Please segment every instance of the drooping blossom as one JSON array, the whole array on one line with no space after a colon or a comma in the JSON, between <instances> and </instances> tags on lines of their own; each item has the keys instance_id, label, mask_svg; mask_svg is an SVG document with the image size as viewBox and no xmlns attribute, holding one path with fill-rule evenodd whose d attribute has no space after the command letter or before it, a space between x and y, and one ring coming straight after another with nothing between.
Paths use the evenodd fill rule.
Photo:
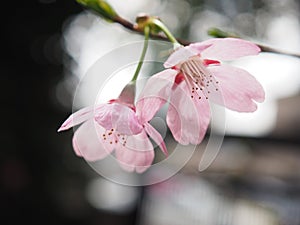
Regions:
<instances>
[{"instance_id":1,"label":"drooping blossom","mask_svg":"<svg viewBox=\"0 0 300 225\"><path fill-rule=\"evenodd\" d=\"M134 106L128 96L128 91L120 95L118 99L111 100L107 103L98 105L94 107L86 107L72 114L61 126L58 131L66 130L80 124L82 125L75 131L73 138L73 147L76 154L84 158L88 161L94 161L105 158L115 150L115 155L121 167L128 171L134 171L141 173L150 167L154 158L154 151L153 146L148 137L148 135L156 142L166 156L167 150L163 139L159 133L148 123L159 108L148 110L140 114L140 108Z\"/></svg>"},{"instance_id":2,"label":"drooping blossom","mask_svg":"<svg viewBox=\"0 0 300 225\"><path fill-rule=\"evenodd\" d=\"M227 61L236 59L244 56L255 55L260 52L260 48L251 42L240 39L230 38L223 39L210 39L203 42L190 44L189 46L179 48L172 53L164 64L165 70L152 76L147 82L142 94L143 96L138 104L145 105L150 101L160 105L170 99L167 115L167 123L175 139L182 144L199 144L202 140L205 134L210 121L210 112L209 101L222 105L229 109L240 112L254 112L257 108L256 102L263 102L265 94L260 83L250 74L245 70L222 63L220 61Z\"/></svg>"}]
</instances>

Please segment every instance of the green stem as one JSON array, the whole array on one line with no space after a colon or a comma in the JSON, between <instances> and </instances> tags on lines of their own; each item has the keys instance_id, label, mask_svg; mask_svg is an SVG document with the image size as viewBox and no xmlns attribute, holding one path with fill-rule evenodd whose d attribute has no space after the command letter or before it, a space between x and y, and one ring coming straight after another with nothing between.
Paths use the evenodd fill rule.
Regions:
<instances>
[{"instance_id":1,"label":"green stem","mask_svg":"<svg viewBox=\"0 0 300 225\"><path fill-rule=\"evenodd\" d=\"M162 30L170 41L171 42L176 45L180 45L178 41L177 40L168 29L160 20L156 19L154 19L153 22L160 30Z\"/></svg>"},{"instance_id":2,"label":"green stem","mask_svg":"<svg viewBox=\"0 0 300 225\"><path fill-rule=\"evenodd\" d=\"M150 33L150 27L148 26L147 25L144 29L144 34L145 36L143 49L140 57L139 62L133 77L131 81L131 82L135 82L136 81L140 71L143 64L144 60L147 50L148 46L148 42Z\"/></svg>"}]
</instances>

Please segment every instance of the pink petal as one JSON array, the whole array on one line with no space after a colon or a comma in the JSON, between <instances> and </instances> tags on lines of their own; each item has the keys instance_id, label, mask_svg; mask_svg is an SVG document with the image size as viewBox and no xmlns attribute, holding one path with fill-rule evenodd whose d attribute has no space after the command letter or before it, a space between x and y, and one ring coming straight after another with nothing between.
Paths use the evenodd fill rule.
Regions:
<instances>
[{"instance_id":1,"label":"pink petal","mask_svg":"<svg viewBox=\"0 0 300 225\"><path fill-rule=\"evenodd\" d=\"M172 94L170 103L169 108L167 114L167 123L176 141L177 141L181 144L186 145L190 143L193 144L199 144L203 139L207 129L210 119L210 113L209 106L208 102L203 95L202 92L198 92L201 99L195 97L191 99L191 93L186 83L187 82L183 82L177 86Z\"/></svg>"},{"instance_id":2,"label":"pink petal","mask_svg":"<svg viewBox=\"0 0 300 225\"><path fill-rule=\"evenodd\" d=\"M154 154L153 147L145 132L144 131L138 135L128 136L126 141L126 145L124 146L120 143L116 148L116 157L119 162L120 166L127 171L131 172L134 171L141 173L148 169L151 165L153 161L154 157Z\"/></svg>"},{"instance_id":3,"label":"pink petal","mask_svg":"<svg viewBox=\"0 0 300 225\"><path fill-rule=\"evenodd\" d=\"M154 75L149 78L138 99L136 105L136 114L141 124L150 121L157 112L166 102L169 98L171 89L173 85L177 72L176 70L171 69L167 69Z\"/></svg>"},{"instance_id":4,"label":"pink petal","mask_svg":"<svg viewBox=\"0 0 300 225\"><path fill-rule=\"evenodd\" d=\"M145 130L147 133L155 142L160 148L165 155L168 156L168 152L164 141L162 137L158 131L148 123L145 123L144 126Z\"/></svg>"},{"instance_id":5,"label":"pink petal","mask_svg":"<svg viewBox=\"0 0 300 225\"><path fill-rule=\"evenodd\" d=\"M219 66L211 67L208 68L211 73L219 83L220 90L223 98L224 99L224 103L217 99L212 99L217 103L221 104L230 109L240 112L252 112L256 110L258 105L253 101L260 102L264 101L265 97L265 93L263 88L259 82L250 74L246 71L242 69L235 67L227 65L223 65Z\"/></svg>"},{"instance_id":6,"label":"pink petal","mask_svg":"<svg viewBox=\"0 0 300 225\"><path fill-rule=\"evenodd\" d=\"M193 47L193 48L189 46L181 47L177 48L169 57L164 64L165 69L166 68L170 68L177 65L181 62L183 62L189 59L189 58L202 52L202 51L210 46L210 44L206 45L202 45L198 47Z\"/></svg>"},{"instance_id":7,"label":"pink petal","mask_svg":"<svg viewBox=\"0 0 300 225\"><path fill-rule=\"evenodd\" d=\"M92 120L89 120L81 125L75 132L73 138L73 146L74 150L77 155L82 157L89 161L95 161L101 159L102 159L112 152L115 145L115 144L104 143L101 134L105 133L105 129L100 126Z\"/></svg>"},{"instance_id":8,"label":"pink petal","mask_svg":"<svg viewBox=\"0 0 300 225\"><path fill-rule=\"evenodd\" d=\"M209 39L205 41L198 43L191 44L190 47L196 49L202 47L200 46L212 45L209 47L202 51L201 56L203 58L222 60L233 60L240 57L252 55L256 55L260 52L260 48L258 46L251 42L236 38L216 38L212 39Z\"/></svg>"},{"instance_id":9,"label":"pink petal","mask_svg":"<svg viewBox=\"0 0 300 225\"><path fill-rule=\"evenodd\" d=\"M79 124L80 124L85 121L92 118L93 116L94 107L92 106L88 107L86 107L70 115L67 119L61 126L58 130L58 132L66 130Z\"/></svg>"},{"instance_id":10,"label":"pink petal","mask_svg":"<svg viewBox=\"0 0 300 225\"><path fill-rule=\"evenodd\" d=\"M98 123L101 126L108 130L114 129L120 133L127 135L132 135L137 134L141 132L143 128L141 124L139 122L135 113L132 109L125 105L117 103L113 103L109 104L106 104L102 107L97 109L95 112L95 119Z\"/></svg>"},{"instance_id":11,"label":"pink petal","mask_svg":"<svg viewBox=\"0 0 300 225\"><path fill-rule=\"evenodd\" d=\"M109 130L114 127L113 126L111 116L113 108L113 104L116 104L114 103L112 104L103 104L103 107L99 107L95 112L95 113L94 117L96 121L97 121L99 125L103 127L107 130Z\"/></svg>"},{"instance_id":12,"label":"pink petal","mask_svg":"<svg viewBox=\"0 0 300 225\"><path fill-rule=\"evenodd\" d=\"M126 106L119 104L113 104L114 106L114 110L112 110L112 114L111 118L113 126L114 128L115 126L116 130L123 134L130 135L134 135L140 133L143 129L142 125L140 124L136 115L134 111L130 108Z\"/></svg>"}]
</instances>

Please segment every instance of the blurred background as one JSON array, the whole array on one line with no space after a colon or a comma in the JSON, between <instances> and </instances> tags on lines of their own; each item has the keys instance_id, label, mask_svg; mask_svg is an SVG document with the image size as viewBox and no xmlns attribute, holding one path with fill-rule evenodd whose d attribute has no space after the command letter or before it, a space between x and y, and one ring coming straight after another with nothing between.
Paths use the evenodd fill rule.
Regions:
<instances>
[{"instance_id":1,"label":"blurred background","mask_svg":"<svg viewBox=\"0 0 300 225\"><path fill-rule=\"evenodd\" d=\"M247 69L261 82L266 91L266 101L259 105L259 110L252 114L243 114L227 111L227 122L226 135L220 152L211 166L203 172L198 172L198 165L206 142L198 147L192 158L178 174L161 183L144 187L126 187L107 180L98 174L81 158L76 157L71 146L72 131L57 134L56 130L71 112L76 86L87 71L99 58L113 49L130 42L142 40L141 36L129 32L117 24L110 24L87 12L74 1L60 0L34 0L21 2L5 1L3 7L8 13L2 15L1 97L3 101L1 109L2 127L1 131L0 184L1 224L17 224L24 222L31 224L110 224L167 225L181 224L236 225L252 224L300 225L300 58L268 53L235 61L234 65ZM119 14L130 21L134 21L137 14L143 12L159 16L177 37L197 42L209 38L207 30L213 27L239 34L243 38L289 52L300 52L300 1L294 0L147 0L130 0L124 1L108 0ZM82 99L82 105L87 105L89 101L86 92ZM166 140L172 142L172 138L168 136Z\"/></svg>"}]
</instances>

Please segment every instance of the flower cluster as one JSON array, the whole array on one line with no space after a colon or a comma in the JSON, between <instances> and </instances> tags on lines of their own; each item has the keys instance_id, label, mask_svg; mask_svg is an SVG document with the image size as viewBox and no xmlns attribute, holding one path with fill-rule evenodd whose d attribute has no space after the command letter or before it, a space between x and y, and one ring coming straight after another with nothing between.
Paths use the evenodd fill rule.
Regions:
<instances>
[{"instance_id":1,"label":"flower cluster","mask_svg":"<svg viewBox=\"0 0 300 225\"><path fill-rule=\"evenodd\" d=\"M95 161L103 158L110 154L115 150L116 157L121 167L128 171L144 172L151 164L154 158L154 153L153 146L149 140L148 135L155 141L166 156L168 154L165 144L161 135L147 122L153 117L157 110L148 110L147 113L141 113L141 108L127 103L120 100L123 96L116 99L110 100L108 103L99 105L95 107L87 107L80 110L71 115L62 125L58 131L66 130L76 125L83 123L75 132L73 138L73 147L77 155L83 157L89 161Z\"/></svg>"},{"instance_id":2,"label":"flower cluster","mask_svg":"<svg viewBox=\"0 0 300 225\"><path fill-rule=\"evenodd\" d=\"M101 104L95 107L84 108L73 114L62 124L59 131L65 130L79 124L83 123L75 132L73 138L73 146L75 153L89 161L95 161L103 158L115 151L116 157L121 167L128 171L143 172L152 165L154 157L153 146L148 137L156 142L165 155L168 155L167 149L162 137L149 123L162 106L169 101L166 120L169 128L175 140L184 145L191 144L198 144L203 140L210 121L210 112L209 101L222 105L226 108L240 112L254 112L257 108L256 102L264 101L264 90L258 81L245 70L225 64L222 62L236 59L240 57L259 54L260 50L255 44L241 39L229 38L223 39L212 39L199 43L195 43L185 47L180 47L173 52L164 64L166 69L150 77L135 104L132 99L122 92L118 99L112 100L105 104Z\"/></svg>"}]
</instances>

